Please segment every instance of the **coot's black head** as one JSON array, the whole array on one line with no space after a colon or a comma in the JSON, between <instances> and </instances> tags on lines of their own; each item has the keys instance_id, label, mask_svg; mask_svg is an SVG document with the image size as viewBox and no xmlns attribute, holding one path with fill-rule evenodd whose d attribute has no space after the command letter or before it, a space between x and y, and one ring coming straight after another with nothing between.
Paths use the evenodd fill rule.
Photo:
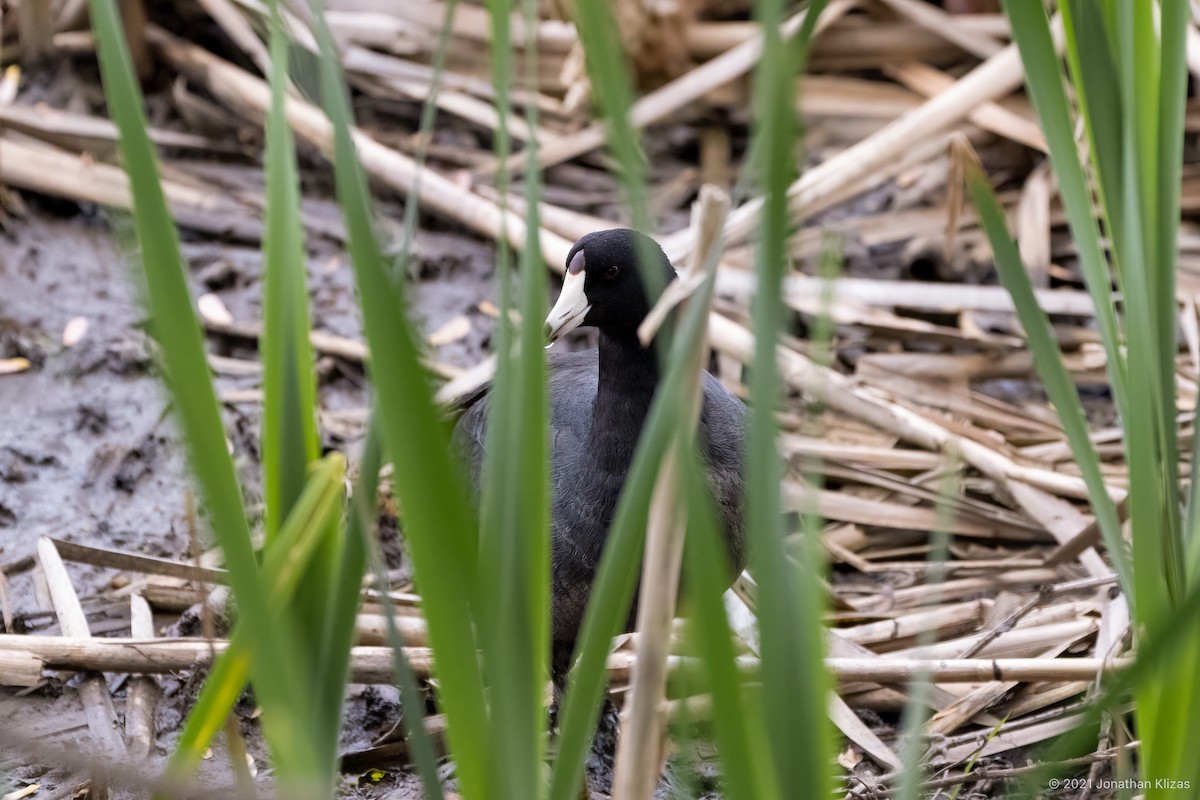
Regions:
<instances>
[{"instance_id":1,"label":"coot's black head","mask_svg":"<svg viewBox=\"0 0 1200 800\"><path fill-rule=\"evenodd\" d=\"M660 246L650 237L630 229L613 229L588 234L579 240L568 253L562 291L546 321L547 340L553 341L577 327L588 326L599 328L613 335L633 335L652 306L639 270L639 259L653 259L652 263L643 264L645 270L659 270L663 276L663 286L675 278L675 272Z\"/></svg>"}]
</instances>

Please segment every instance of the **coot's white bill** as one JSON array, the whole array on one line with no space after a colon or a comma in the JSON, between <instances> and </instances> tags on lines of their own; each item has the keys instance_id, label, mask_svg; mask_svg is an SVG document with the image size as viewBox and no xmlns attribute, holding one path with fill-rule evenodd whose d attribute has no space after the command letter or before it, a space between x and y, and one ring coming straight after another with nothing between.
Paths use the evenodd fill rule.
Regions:
<instances>
[{"instance_id":1,"label":"coot's white bill","mask_svg":"<svg viewBox=\"0 0 1200 800\"><path fill-rule=\"evenodd\" d=\"M564 278L562 290L557 301L546 319L545 326L547 341L553 342L568 332L580 326L592 308L584 291L585 273L581 270L577 272L568 271Z\"/></svg>"}]
</instances>

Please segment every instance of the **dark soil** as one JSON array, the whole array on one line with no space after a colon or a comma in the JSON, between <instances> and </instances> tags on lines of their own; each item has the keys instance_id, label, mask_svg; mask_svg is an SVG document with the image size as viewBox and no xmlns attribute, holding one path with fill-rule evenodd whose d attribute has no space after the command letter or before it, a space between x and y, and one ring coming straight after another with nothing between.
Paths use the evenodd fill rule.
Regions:
<instances>
[{"instance_id":1,"label":"dark soil","mask_svg":"<svg viewBox=\"0 0 1200 800\"><path fill-rule=\"evenodd\" d=\"M5 567L15 631L55 632L56 626L29 560L41 535L179 560L209 546L207 541L192 542L187 516L189 483L182 451L157 372L135 272L104 217L35 203L24 218L11 221L0 241L0 358L24 357L32 363L26 372L0 377L0 564ZM471 321L469 334L436 350L438 360L464 368L482 357L491 331L491 319L476 306L493 295L491 246L461 234L423 232L417 237L413 306L422 324L431 330L462 314ZM59 749L86 757L90 739L73 682L52 684L28 696L0 688L0 720L34 746L32 752L0 760L12 780L41 782L41 797L74 790L84 779L56 765ZM185 245L194 293L215 292L238 321L261 319L261 259L257 250L208 242ZM360 333L350 263L336 245L317 239L309 266L314 328L359 339ZM343 746L360 749L391 728L399 714L398 698L390 687L350 687ZM114 571L69 564L74 587L90 613L94 634L129 634L126 606L101 598L129 578ZM259 405L243 402L224 409L242 483L251 495L257 490ZM367 407L369 398L361 366L322 359L320 399L323 412ZM168 753L203 676L185 675L165 678L158 714L157 763ZM414 797L414 780L400 771L384 770L345 785L344 797ZM225 745L219 742L200 773L208 786L224 786L232 779ZM241 725L257 764L265 771L266 759L250 702L242 703ZM212 352L245 359L257 358L253 343L210 338ZM71 348L61 342L67 321L82 316L89 321L85 337ZM325 443L353 452L360 432L342 425ZM218 390L256 388L258 377L217 377ZM112 678L118 716L124 704L123 676ZM173 614L155 618L159 629L175 621Z\"/></svg>"}]
</instances>

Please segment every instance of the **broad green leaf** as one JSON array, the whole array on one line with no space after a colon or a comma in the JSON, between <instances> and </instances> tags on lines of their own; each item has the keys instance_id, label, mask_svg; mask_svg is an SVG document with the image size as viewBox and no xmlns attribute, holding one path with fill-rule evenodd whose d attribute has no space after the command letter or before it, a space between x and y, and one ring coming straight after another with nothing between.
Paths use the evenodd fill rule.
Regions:
<instances>
[{"instance_id":1,"label":"broad green leaf","mask_svg":"<svg viewBox=\"0 0 1200 800\"><path fill-rule=\"evenodd\" d=\"M201 332L187 287L176 232L159 180L156 155L147 133L141 94L135 82L114 0L90 0L89 5L109 111L118 127L120 150L133 197L135 227L145 273L153 333L162 350L164 376L173 398L188 449L190 463L200 485L210 525L224 551L236 600L255 641L251 670L264 707L266 732L283 786L295 788L298 798L312 793L319 762L313 744L303 733L310 723L309 708L301 702L303 683L296 667L301 662L296 643L282 628L272 625L251 544L249 529L207 366Z\"/></svg>"},{"instance_id":2,"label":"broad green leaf","mask_svg":"<svg viewBox=\"0 0 1200 800\"><path fill-rule=\"evenodd\" d=\"M823 663L822 588L815 572L795 570L784 550L780 492L782 467L776 447L775 410L781 395L775 352L785 320L780 288L787 264L786 245L793 221L788 210L787 191L797 171L797 127L793 109L794 77L802 70L810 35L824 2L813 2L797 45L785 48L780 35L784 6L783 0L758 0L756 16L764 35L762 56L755 73L754 96L756 164L751 165L764 200L756 251L759 289L753 303L755 354L749 386L752 406L746 461L746 525L754 558L750 568L758 582L762 688L767 736L778 784L786 793L808 797L824 797L830 790L831 737L826 709L827 676Z\"/></svg>"},{"instance_id":3,"label":"broad green leaf","mask_svg":"<svg viewBox=\"0 0 1200 800\"><path fill-rule=\"evenodd\" d=\"M278 534L277 545L269 551L263 563L261 575L268 592L268 611L275 620L286 614L292 603L303 575L319 551L331 526L337 523L341 516L345 462L341 454L333 454L320 461ZM244 620L237 625L227 649L216 661L187 720L168 765L168 772L173 781L180 782L194 771L200 759L232 710L250 675L252 644L252 627ZM338 719L332 726L335 734L341 725Z\"/></svg>"},{"instance_id":4,"label":"broad green leaf","mask_svg":"<svg viewBox=\"0 0 1200 800\"><path fill-rule=\"evenodd\" d=\"M690 640L695 643L705 667L706 685L713 702L713 731L722 764L722 775L727 796L736 800L767 800L782 796L772 771L763 718L761 690L744 686L735 662L736 655L720 589L727 581L728 566L717 528L713 523L711 500L697 471L696 456L693 452L686 478L689 526L685 549L685 586L690 609L687 631Z\"/></svg>"},{"instance_id":5,"label":"broad green leaf","mask_svg":"<svg viewBox=\"0 0 1200 800\"><path fill-rule=\"evenodd\" d=\"M267 119L265 152L267 209L265 214L263 295L264 325L262 340L264 404L262 426L262 456L267 546L271 543L307 480L308 464L320 455L316 423L316 394L306 281L306 260L300 219L298 178L293 137L284 111L288 83L286 35L283 30L277 2L270 2L271 106Z\"/></svg>"},{"instance_id":6,"label":"broad green leaf","mask_svg":"<svg viewBox=\"0 0 1200 800\"><path fill-rule=\"evenodd\" d=\"M1001 281L1011 296L1045 390L1056 410L1073 455L1088 489L1103 538L1112 556L1123 586L1131 586L1131 576L1120 571L1128 569L1118 515L1103 479L1098 455L1090 438L1085 415L1076 387L1063 361L1056 338L1047 316L1038 304L1029 275L1023 264L1016 244L1009 233L1003 209L968 145L964 143L966 167L965 178L968 191L990 242Z\"/></svg>"},{"instance_id":7,"label":"broad green leaf","mask_svg":"<svg viewBox=\"0 0 1200 800\"><path fill-rule=\"evenodd\" d=\"M1127 410L1125 364L1107 260L1104 255L1099 225L1092 212L1092 196L1077 153L1059 59L1055 51L1044 7L1041 3L1005 0L1004 4L1026 73L1026 84L1050 149L1050 156L1080 260L1086 283L1093 300L1097 324L1105 350L1110 379L1119 414L1125 419Z\"/></svg>"},{"instance_id":8,"label":"broad green leaf","mask_svg":"<svg viewBox=\"0 0 1200 800\"><path fill-rule=\"evenodd\" d=\"M467 798L488 797L489 748L486 706L471 611L478 606L477 534L468 494L450 452L449 429L433 401L432 382L420 362L420 340L409 319L401 285L389 273L373 229L370 195L351 133L350 104L332 39L318 3L314 3L314 31L321 50L321 93L326 113L334 126L334 160L338 202L342 208L371 357L367 367L376 393L380 427L394 466L393 481L403 509L404 530L423 603L442 690L438 697L448 716L450 744L456 756L462 791Z\"/></svg>"},{"instance_id":9,"label":"broad green leaf","mask_svg":"<svg viewBox=\"0 0 1200 800\"><path fill-rule=\"evenodd\" d=\"M544 702L549 636L549 454L547 428L548 406L542 324L546 314L546 283L537 239L539 188L535 140L529 140L530 156L524 183L527 239L520 255L520 322L515 331L509 315L513 305L511 258L506 241L498 242L497 274L499 279L501 312L493 338L498 369L491 389L483 477L480 554L484 602L478 622L483 631L491 701L490 723L494 757L493 784L497 797L536 798L542 794L542 763L547 718ZM509 91L514 79L511 16L515 8L509 0L490 0L491 62L498 117L508 120L511 110ZM494 140L498 163L497 190L502 200L507 197L510 136L502 124ZM527 78L536 75L536 41L523 42ZM536 129L536 103L525 106L530 129ZM525 17L527 32L537 30L536 8L533 21Z\"/></svg>"}]
</instances>

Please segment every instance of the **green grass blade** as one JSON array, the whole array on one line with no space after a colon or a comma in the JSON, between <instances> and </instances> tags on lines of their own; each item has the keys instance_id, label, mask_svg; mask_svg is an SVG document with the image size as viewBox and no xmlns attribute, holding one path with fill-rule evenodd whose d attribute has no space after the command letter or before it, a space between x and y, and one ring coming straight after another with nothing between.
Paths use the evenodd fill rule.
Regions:
<instances>
[{"instance_id":1,"label":"green grass blade","mask_svg":"<svg viewBox=\"0 0 1200 800\"><path fill-rule=\"evenodd\" d=\"M1189 585L1194 584L1200 579L1200 480L1191 479L1189 485L1184 524L1185 540ZM1191 464L1200 464L1200 436L1193 435L1191 459ZM1200 391L1200 384L1196 387Z\"/></svg>"},{"instance_id":2,"label":"green grass blade","mask_svg":"<svg viewBox=\"0 0 1200 800\"><path fill-rule=\"evenodd\" d=\"M268 590L268 607L273 619L281 619L291 606L303 576L318 553L329 530L340 519L342 506L342 486L345 469L344 458L339 454L331 454L317 464L311 477L278 534L278 545L267 553L261 570L262 579ZM235 629L228 648L217 661L189 715L168 765L168 774L174 782L182 781L195 770L203 753L220 729L245 685L250 673L251 626L242 621ZM339 725L333 724L335 736Z\"/></svg>"},{"instance_id":3,"label":"green grass blade","mask_svg":"<svg viewBox=\"0 0 1200 800\"><path fill-rule=\"evenodd\" d=\"M204 682L203 687L188 715L166 768L167 782L174 787L181 786L199 765L204 753L223 726L250 678L250 643L244 632L239 636L236 630L229 647L217 658Z\"/></svg>"},{"instance_id":4,"label":"green grass blade","mask_svg":"<svg viewBox=\"0 0 1200 800\"><path fill-rule=\"evenodd\" d=\"M355 499L348 523L348 541L342 580L337 591L338 603L347 617L352 617L351 605L357 611L360 590L358 584L351 585L350 577L356 569L352 562L362 557L369 561L375 576L387 625L387 641L393 651L395 679L400 694L411 757L423 784L425 795L430 800L440 800L443 796L434 747L424 726L424 700L404 651L404 642L396 626L394 605L387 593L389 588L386 571L376 545L378 476L383 460L378 410L372 408L365 439L359 477L353 495ZM405 203L403 240L392 269L392 280L402 280L409 274L408 264L416 232L420 200L419 186L438 109L436 103L459 0L448 0L431 65L432 75L429 90L423 102L417 136L418 145L414 158L417 168ZM352 636L353 627L338 622L339 613L335 610L331 616L332 631L327 634L329 641L339 632ZM338 669L339 664L329 663L330 674ZM348 669L348 660L340 668ZM336 645L332 645L335 652L341 652ZM356 551L354 541L361 543Z\"/></svg>"},{"instance_id":5,"label":"green grass blade","mask_svg":"<svg viewBox=\"0 0 1200 800\"><path fill-rule=\"evenodd\" d=\"M270 588L269 602L271 610L276 613L284 608L288 602L288 597L297 591L308 565L323 543L323 524L336 517L341 508L343 483L345 474L345 457L335 451L322 459L314 466L311 478L293 508L279 534L280 547L271 549L264 556L262 571L264 582Z\"/></svg>"},{"instance_id":6,"label":"green grass blade","mask_svg":"<svg viewBox=\"0 0 1200 800\"><path fill-rule=\"evenodd\" d=\"M1159 248L1153 240L1156 223L1153 214L1158 202L1156 182L1157 122L1123 116L1124 216L1127 223L1118 255L1125 268L1125 323L1129 352L1138 356L1130 360L1131 408L1125 419L1133 541L1136 617L1143 621L1156 618L1182 593L1182 560L1169 557L1179 536L1177 484L1168 483L1168 475L1175 470L1165 464L1166 455L1174 453L1174 394L1174 304L1165 318L1158 307L1159 295L1155 284L1163 278L1152 260ZM1129 4L1116 5L1117 40L1119 44L1120 88L1126 108L1151 108L1157 117L1158 70L1157 45L1145 7L1139 12ZM1158 702L1147 700L1140 703L1143 720L1152 725ZM1164 323L1171 326L1170 359L1162 349ZM1149 92L1155 96L1151 107L1143 94ZM1156 173L1152 176L1145 173L1147 163ZM1149 46L1155 54L1143 52Z\"/></svg>"},{"instance_id":7,"label":"green grass blade","mask_svg":"<svg viewBox=\"0 0 1200 800\"><path fill-rule=\"evenodd\" d=\"M651 221L646 192L646 159L640 145L638 132L631 122L629 113L634 98L633 81L622 44L620 33L612 14L613 6L606 0L579 0L575 5L577 31L585 53L587 73L596 104L605 121L607 147L619 167L618 178L632 215L633 227L644 231L649 230ZM645 284L653 297L662 282L662 276L646 275L658 281Z\"/></svg>"},{"instance_id":8,"label":"green grass blade","mask_svg":"<svg viewBox=\"0 0 1200 800\"><path fill-rule=\"evenodd\" d=\"M775 351L784 320L780 287L786 264L786 244L791 225L786 194L795 172L797 129L793 108L794 79L808 44L802 40L796 48L785 47L779 33L784 4L779 0L759 0L755 16L763 32L763 53L755 75L755 149L759 160L753 166L764 200L757 248L758 286L753 312L756 349L749 389L754 412L750 421L746 463L746 525L753 554L752 571L758 581L763 699L767 736L779 785L797 796L822 797L830 792L831 739L826 709L827 677L822 660L823 644L820 610L823 590L814 572L794 570L784 549L780 496L781 466L776 445L775 408L781 395ZM823 3L813 3L805 23L815 22Z\"/></svg>"},{"instance_id":9,"label":"green grass blade","mask_svg":"<svg viewBox=\"0 0 1200 800\"><path fill-rule=\"evenodd\" d=\"M735 663L736 655L720 589L727 579L728 569L711 508L711 499L698 473L694 455L685 467L689 527L684 552L684 576L688 602L692 607L688 619L688 636L698 649L705 668L708 690L712 695L714 734L723 768L722 775L726 796L734 800L770 800L781 795L770 764L763 717L761 692L744 686Z\"/></svg>"},{"instance_id":10,"label":"green grass blade","mask_svg":"<svg viewBox=\"0 0 1200 800\"><path fill-rule=\"evenodd\" d=\"M307 464L318 456L320 444L316 426L316 392L306 280L307 275L294 141L285 110L289 78L289 42L282 24L278 3L272 0L269 9L269 29L271 105L266 120L266 156L267 205L264 244L264 335L262 345L264 363L263 470L268 553L273 546L280 519L289 514L305 479ZM344 691L343 674L331 686L328 673L331 661L348 656L351 640L344 635L330 641L331 613L342 610L332 599L333 586L343 562L345 534L340 516L331 517L319 537L320 556L311 559L303 577L304 588L286 609L305 638L306 648L315 663L309 692L317 721L312 732L332 780ZM353 609L347 622L353 630ZM361 558L355 588L362 572Z\"/></svg>"},{"instance_id":11,"label":"green grass blade","mask_svg":"<svg viewBox=\"0 0 1200 800\"><path fill-rule=\"evenodd\" d=\"M264 327L262 339L264 403L262 425L262 459L267 543L271 542L307 480L307 465L320 454L316 423L316 393L312 351L309 336L310 329L303 236L300 219L298 179L293 138L284 110L287 83L287 37L283 30L277 2L270 3L271 107L266 122L266 183L267 205L265 218L263 295Z\"/></svg>"},{"instance_id":12,"label":"green grass blade","mask_svg":"<svg viewBox=\"0 0 1200 800\"><path fill-rule=\"evenodd\" d=\"M560 704L560 733L550 792L550 800L576 800L582 778L587 752L595 727L607 680L606 661L612 638L619 633L627 620L641 559L649 507L654 481L666 447L671 438L670 419L675 410L664 397L670 396L663 382L649 413L616 510L580 631L576 652L577 661Z\"/></svg>"},{"instance_id":13,"label":"green grass blade","mask_svg":"<svg viewBox=\"0 0 1200 800\"><path fill-rule=\"evenodd\" d=\"M1158 160L1158 212L1154 234L1158 242L1157 275L1157 306L1164 385L1163 457L1167 484L1174 489L1179 487L1176 392L1174 383L1177 329L1176 275L1182 182L1184 118L1188 92L1186 31L1191 22L1187 0L1164 0L1162 4L1160 86ZM1182 597L1187 565L1184 532L1177 527L1167 543L1168 570L1180 583L1176 598ZM1168 495L1173 511L1178 508L1180 494L1175 490Z\"/></svg>"},{"instance_id":14,"label":"green grass blade","mask_svg":"<svg viewBox=\"0 0 1200 800\"><path fill-rule=\"evenodd\" d=\"M1041 3L1005 0L1004 4L1026 73L1026 84L1046 137L1054 170L1072 234L1077 247L1086 284L1093 301L1097 324L1105 349L1109 374L1118 412L1126 419L1128 411L1126 370L1107 260L1102 251L1100 230L1092 211L1092 197L1077 152L1059 60L1053 44L1044 7Z\"/></svg>"},{"instance_id":15,"label":"green grass blade","mask_svg":"<svg viewBox=\"0 0 1200 800\"><path fill-rule=\"evenodd\" d=\"M900 757L903 768L898 778L895 796L901 800L916 800L922 796L922 784L927 774L924 757L927 746L924 727L929 723L931 705L930 696L933 685L927 672L920 671L907 683L907 698L902 714ZM961 492L961 478L962 464L960 455L954 448L944 451L935 510L936 524L931 536L927 561L932 564L944 564L950 559L951 531L955 520L956 502ZM928 570L924 583L925 587L935 587L945 581L945 569L936 568ZM916 648L923 648L936 642L936 631L921 631L917 637Z\"/></svg>"},{"instance_id":16,"label":"green grass blade","mask_svg":"<svg viewBox=\"0 0 1200 800\"><path fill-rule=\"evenodd\" d=\"M135 82L117 11L112 0L91 0L89 5L109 110L120 131L119 144L134 201L134 221L146 277L153 332L162 349L165 377L176 407L188 447L191 466L198 479L212 527L227 559L232 587L241 612L254 633L253 673L263 706L266 731L284 786L296 780L297 796L307 796L306 779L314 776L317 761L310 741L302 733L308 726L307 708L298 701L302 694L295 644L269 622L265 592L260 584L246 517L206 363L202 336L185 280L175 227L166 205L158 174L156 155L147 134L141 94Z\"/></svg>"},{"instance_id":17,"label":"green grass blade","mask_svg":"<svg viewBox=\"0 0 1200 800\"><path fill-rule=\"evenodd\" d=\"M1017 246L1008 231L1003 209L986 177L973 160L973 151L963 156L968 162L965 177L968 191L993 249L997 271L1003 284L1011 296L1045 390L1056 410L1076 462L1085 481L1102 536L1123 586L1132 587L1132 578L1115 506L1104 483L1098 455L1090 438L1085 415L1075 384L1065 366L1050 321L1038 304L1029 276L1021 260Z\"/></svg>"},{"instance_id":18,"label":"green grass blade","mask_svg":"<svg viewBox=\"0 0 1200 800\"><path fill-rule=\"evenodd\" d=\"M404 237L396 265L395 276L398 280L407 273L407 266L415 236L420 205L420 185L423 172L427 160L429 145L432 141L432 133L438 110L436 100L441 89L446 57L454 28L455 15L460 0L448 0L444 6L444 17L431 63L431 76L427 93L423 102L416 139L418 143L414 158L414 169L412 185L406 196L404 215Z\"/></svg>"},{"instance_id":19,"label":"green grass blade","mask_svg":"<svg viewBox=\"0 0 1200 800\"><path fill-rule=\"evenodd\" d=\"M1186 99L1185 31L1189 22L1187 4L1169 0L1158 5L1162 19L1156 19L1152 7L1119 6L1116 15L1121 56L1123 101L1137 112L1125 118L1126 206L1130 233L1122 255L1133 278L1129 281L1127 308L1130 353L1139 353L1138 370L1131 370L1131 380L1139 381L1136 410L1140 418L1128 422L1127 453L1130 473L1135 572L1138 584L1139 621L1145 624L1168 615L1171 606L1183 600L1187 587L1179 488L1175 392L1176 325L1175 274L1182 155L1183 105ZM1193 679L1198 648L1193 625L1188 648L1154 678L1137 685L1138 728L1147 732L1142 745L1141 774L1156 778L1174 777L1191 766L1181 743L1194 735L1197 698Z\"/></svg>"},{"instance_id":20,"label":"green grass blade","mask_svg":"<svg viewBox=\"0 0 1200 800\"><path fill-rule=\"evenodd\" d=\"M1189 583L1195 583L1200 572L1200 480L1192 479L1189 486L1184 529L1186 540ZM1200 436L1193 434L1191 464L1200 464ZM1200 394L1200 381L1196 388Z\"/></svg>"},{"instance_id":21,"label":"green grass blade","mask_svg":"<svg viewBox=\"0 0 1200 800\"><path fill-rule=\"evenodd\" d=\"M585 64L590 86L599 111L605 122L607 148L616 163L618 181L626 204L630 211L631 227L647 233L653 232L653 221L649 208L646 184L647 164L638 133L631 120L630 113L634 98L633 80L621 41L620 31L613 17L613 5L607 0L578 0L575 6L576 28L585 53ZM642 270L641 277L649 297L658 297L665 279L658 269ZM655 341L660 355L669 351L672 329L666 325ZM644 264L655 264L655 252L640 252L639 268Z\"/></svg>"},{"instance_id":22,"label":"green grass blade","mask_svg":"<svg viewBox=\"0 0 1200 800\"><path fill-rule=\"evenodd\" d=\"M1063 17L1067 59L1089 145L1089 152L1106 231L1115 246L1125 228L1120 199L1123 195L1121 97L1113 88L1118 82L1115 60L1115 43L1110 39L1102 5L1094 0L1066 0L1059 5ZM1118 283L1122 280L1118 270Z\"/></svg>"},{"instance_id":23,"label":"green grass blade","mask_svg":"<svg viewBox=\"0 0 1200 800\"><path fill-rule=\"evenodd\" d=\"M484 476L480 550L482 563L491 565L480 573L487 601L481 618L491 693L491 736L496 765L493 776L496 797L535 798L542 794L542 761L547 717L543 705L549 638L549 488L548 401L542 323L546 315L546 282L538 244L539 175L536 158L536 140L531 140L525 183L526 241L520 256L520 324L515 332L508 313L512 303L510 259L506 242L499 242L497 270L501 287L501 312L494 336L497 370L491 393ZM514 5L506 0L492 0L489 5L492 35L490 53L498 117L510 118L509 90L514 77L510 23ZM510 142L506 126L498 127L494 146L500 166L496 187L501 198L507 197L507 164ZM526 81L536 86L536 40L524 42ZM526 121L536 130L536 104L526 104ZM536 7L532 21L525 15L527 33L537 30Z\"/></svg>"},{"instance_id":24,"label":"green grass blade","mask_svg":"<svg viewBox=\"0 0 1200 800\"><path fill-rule=\"evenodd\" d=\"M1187 651L1195 645L1195 636L1180 636L1181 631L1196 631L1200 616L1200 584L1191 586L1179 603L1160 618L1150 623L1143 634L1133 663L1108 677L1101 691L1087 707L1083 720L1072 730L1058 738L1033 761L1042 763L1043 767L1028 774L1021 783L1022 791L1015 796L1035 796L1047 786L1049 779L1061 773L1063 760L1072 756L1093 751L1096 743L1096 730L1102 714L1128 699L1128 693L1137 687L1156 682L1163 670L1173 664L1187 664L1192 658ZM1173 780L1186 780L1188 775L1196 775L1196 761L1193 755L1188 766L1167 777ZM1178 788L1159 787L1160 794L1147 793L1147 797L1168 797L1178 794ZM1139 777L1149 779L1144 767ZM1188 789L1194 790L1197 785L1194 781ZM1189 680L1194 683L1194 671ZM1139 731L1143 730L1139 721Z\"/></svg>"},{"instance_id":25,"label":"green grass blade","mask_svg":"<svg viewBox=\"0 0 1200 800\"><path fill-rule=\"evenodd\" d=\"M264 330L261 350L264 358L264 404L262 426L263 476L267 549L273 548L279 528L306 484L308 466L320 453L316 421L316 379L311 345L306 260L300 213L299 182L293 136L284 110L289 82L289 43L276 1L269 5L269 28L271 105L266 120L266 227L264 239ZM340 602L334 602L334 585L348 571L359 570L353 580L356 591L364 568L361 556L345 550L346 540L341 518L332 518L320 539L321 555L311 560L303 580L304 588L286 610L305 639L304 650L312 655L310 697L317 720L312 730L328 774L332 779L344 694L344 669L334 670L331 664L347 659L352 635L339 628L339 622L353 629L353 608L347 613L345 591Z\"/></svg>"},{"instance_id":26,"label":"green grass blade","mask_svg":"<svg viewBox=\"0 0 1200 800\"><path fill-rule=\"evenodd\" d=\"M537 141L535 137L530 144L532 157L527 164L524 183L526 192L526 240L520 263L522 287L521 308L522 320L519 347L521 363L520 427L529 437L523 441L521 470L527 477L536 476L526 486L527 528L524 534L525 552L520 554L531 573L527 602L533 630L533 671L540 694L535 703L541 729L546 721L541 697L547 671L550 618L550 493L548 423L549 394L544 356L544 330L542 324L548 309L548 299L539 241L540 224L541 176L537 161ZM538 69L536 31L539 25L537 0L525 0L526 59L525 82L530 87L537 85ZM525 105L525 121L529 130L537 130L539 121L538 104L530 102ZM538 736L536 761L543 761L543 737Z\"/></svg>"},{"instance_id":27,"label":"green grass blade","mask_svg":"<svg viewBox=\"0 0 1200 800\"><path fill-rule=\"evenodd\" d=\"M377 521L375 502L379 469L382 465L381 440L377 411L373 407L364 450L360 479L350 533L361 538L373 569L386 616L388 644L393 649L395 682L400 692L410 752L423 784L423 790L428 800L441 800L443 795L433 743L425 728L424 699L403 648L404 642L395 622L395 608L388 592L387 574L375 540ZM450 0L445 5L445 14L431 64L432 75L428 92L423 102L418 128L413 181L405 202L404 239L392 271L393 280L401 280L409 273L408 264L415 236L420 206L420 183L438 110L437 101L447 53L453 31L458 0Z\"/></svg>"},{"instance_id":28,"label":"green grass blade","mask_svg":"<svg viewBox=\"0 0 1200 800\"><path fill-rule=\"evenodd\" d=\"M1188 79L1186 33L1191 22L1188 0L1162 0L1160 84L1161 95L1158 112L1157 215L1155 237L1159 245L1158 273L1158 310L1168 318L1174 318L1176 306L1175 289L1176 285L1177 239L1180 221L1180 202L1183 156L1184 117L1188 92ZM1172 360L1163 367L1168 374L1174 371L1173 359L1176 347L1176 332L1173 325L1161 324L1162 350ZM1174 391L1170 395L1173 407Z\"/></svg>"},{"instance_id":29,"label":"green grass blade","mask_svg":"<svg viewBox=\"0 0 1200 800\"><path fill-rule=\"evenodd\" d=\"M604 691L606 673L604 664L611 638L624 626L637 577L647 512L655 474L670 435L661 422L655 427L652 407L614 519L577 645L578 662L560 708L560 734L550 793L551 798L574 798L583 776L584 762ZM633 84L610 4L601 0L580 0L575 7L576 26L586 55L586 68L596 104L605 121L608 149L618 166L617 176L635 228L647 232L651 224L645 184L646 164L629 112L633 98ZM643 270L642 280L652 298L662 289L663 277L657 270ZM668 325L656 339L662 353L669 349L672 331ZM638 265L657 263L649 253L642 253ZM660 395L665 391L666 381L660 383Z\"/></svg>"},{"instance_id":30,"label":"green grass blade","mask_svg":"<svg viewBox=\"0 0 1200 800\"><path fill-rule=\"evenodd\" d=\"M357 530L347 530L347 519L341 515L328 521L321 556L331 555L333 562L323 566L331 579L322 599L324 608L320 620L319 648L315 654L314 683L319 717L317 730L322 736L323 752L336 757L346 685L349 676L350 652L355 643L357 631L355 622L360 604L362 582L366 567L366 554L363 535Z\"/></svg>"},{"instance_id":31,"label":"green grass blade","mask_svg":"<svg viewBox=\"0 0 1200 800\"><path fill-rule=\"evenodd\" d=\"M372 227L371 203L365 175L359 163L351 133L350 105L331 36L318 3L314 3L314 28L321 51L321 93L327 115L334 125L334 158L338 200L343 212L368 342L372 344L369 372L377 394L381 431L394 465L393 480L404 511L404 528L423 602L442 689L439 697L449 719L449 739L456 756L463 795L469 799L489 796L487 716L471 614L478 590L476 525L461 475L451 457L449 430L433 400L430 378L420 363L420 341L408 317L400 285L391 279Z\"/></svg>"},{"instance_id":32,"label":"green grass blade","mask_svg":"<svg viewBox=\"0 0 1200 800\"><path fill-rule=\"evenodd\" d=\"M393 650L395 682L400 692L404 724L411 756L423 784L426 800L442 800L443 796L434 749L424 726L424 699L418 689L415 678L404 652L404 642L395 622L395 607L388 593L390 589L386 568L376 546L378 476L383 463L377 412L372 409L360 467L361 471L354 491L348 535L360 538L364 552L368 553L386 619L388 644Z\"/></svg>"}]
</instances>

